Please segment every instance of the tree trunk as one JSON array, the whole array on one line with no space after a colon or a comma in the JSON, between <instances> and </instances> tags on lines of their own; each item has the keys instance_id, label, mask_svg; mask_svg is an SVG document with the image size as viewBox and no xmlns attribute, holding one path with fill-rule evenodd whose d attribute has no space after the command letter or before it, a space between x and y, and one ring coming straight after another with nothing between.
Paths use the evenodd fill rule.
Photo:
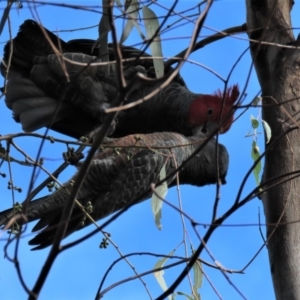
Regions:
<instances>
[{"instance_id":1,"label":"tree trunk","mask_svg":"<svg viewBox=\"0 0 300 300\"><path fill-rule=\"evenodd\" d=\"M299 98L300 94L300 51L293 48L285 48L278 45L296 45L291 27L290 12L294 1L280 0L247 0L247 22L249 39L258 41L257 43L251 42L251 53L262 90L263 102L263 119L270 125L272 132L272 139L266 146L267 154L265 158L265 164L263 180L265 182L275 177L300 170L300 142L298 125L300 106ZM300 300L300 223L296 221L300 219L300 178L291 179L291 175L282 177L275 181L275 185L266 191L262 196L266 218L269 258L276 299L281 300ZM277 45L267 45L259 42L277 43ZM293 128L295 129L285 135L284 133ZM280 140L276 140L280 135L284 135ZM264 186L264 190L268 188L271 184ZM290 179L284 183L280 182L287 179ZM283 105L277 105L287 102Z\"/></svg>"}]
</instances>

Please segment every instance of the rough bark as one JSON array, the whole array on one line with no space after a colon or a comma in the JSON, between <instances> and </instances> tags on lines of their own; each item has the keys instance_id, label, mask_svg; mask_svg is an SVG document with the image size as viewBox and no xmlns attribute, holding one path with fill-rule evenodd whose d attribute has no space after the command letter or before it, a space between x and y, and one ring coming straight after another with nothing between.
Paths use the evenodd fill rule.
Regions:
<instances>
[{"instance_id":1,"label":"rough bark","mask_svg":"<svg viewBox=\"0 0 300 300\"><path fill-rule=\"evenodd\" d=\"M259 43L251 43L251 53L262 90L263 102L263 119L267 121L272 130L272 140L265 148L270 151L266 154L263 182L267 181L278 176L300 170L300 163L299 130L296 123L299 118L300 104L299 100L300 92L300 50ZM266 217L269 259L276 299L281 300L287 300L300 299L300 222L294 222L300 219L300 179L296 178L283 183L277 180L276 185L265 192L262 197ZM297 44L293 35L290 17L293 1L281 0L247 0L247 24L250 38L254 40L285 45ZM275 139L295 126L295 128L272 146L269 146ZM287 102L280 106L275 104Z\"/></svg>"}]
</instances>

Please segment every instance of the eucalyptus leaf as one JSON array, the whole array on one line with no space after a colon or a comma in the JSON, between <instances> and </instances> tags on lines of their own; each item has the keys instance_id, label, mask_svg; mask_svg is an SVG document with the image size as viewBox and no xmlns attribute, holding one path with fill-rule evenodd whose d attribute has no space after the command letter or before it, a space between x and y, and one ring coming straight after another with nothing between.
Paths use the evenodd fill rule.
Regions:
<instances>
[{"instance_id":1,"label":"eucalyptus leaf","mask_svg":"<svg viewBox=\"0 0 300 300\"><path fill-rule=\"evenodd\" d=\"M159 29L159 24L158 19L154 12L148 7L145 5L142 9L144 22L145 26L146 34L148 40L152 39L155 34L157 34L156 35L153 40L150 44L150 48L152 56L154 56L153 62L155 70L156 76L158 78L162 77L164 74L164 66L162 49L160 36L160 34L155 32Z\"/></svg>"},{"instance_id":2,"label":"eucalyptus leaf","mask_svg":"<svg viewBox=\"0 0 300 300\"><path fill-rule=\"evenodd\" d=\"M193 290L193 294L195 297L195 299L199 300L201 299L200 295L198 291L201 286L202 286L203 276L202 267L200 262L198 261L196 261L193 266L194 279Z\"/></svg>"},{"instance_id":3,"label":"eucalyptus leaf","mask_svg":"<svg viewBox=\"0 0 300 300\"><path fill-rule=\"evenodd\" d=\"M253 141L252 146L251 152L251 156L254 162L256 162L260 156L260 150L255 141ZM261 165L261 161L259 161L257 165L255 167L253 171L253 172L257 186L261 185L260 184L260 174L262 166Z\"/></svg>"},{"instance_id":4,"label":"eucalyptus leaf","mask_svg":"<svg viewBox=\"0 0 300 300\"><path fill-rule=\"evenodd\" d=\"M125 26L120 39L120 43L123 44L130 34L134 26L135 26L139 33L141 38L142 38L144 41L145 37L142 31L138 22L137 23L139 8L140 10L140 4L138 0L132 0L126 11L126 13L128 16Z\"/></svg>"},{"instance_id":5,"label":"eucalyptus leaf","mask_svg":"<svg viewBox=\"0 0 300 300\"><path fill-rule=\"evenodd\" d=\"M255 129L259 127L259 122L255 117L254 119L253 115L250 115L251 123L252 127Z\"/></svg>"},{"instance_id":6,"label":"eucalyptus leaf","mask_svg":"<svg viewBox=\"0 0 300 300\"><path fill-rule=\"evenodd\" d=\"M109 23L108 14L109 0L102 0L103 10L103 14L100 21L98 29L99 33L98 43L100 48L99 49L99 58L100 56L102 62L108 62L109 60L108 47L108 34L111 29ZM106 76L110 75L109 74L109 66L108 65L104 66L103 65L103 70Z\"/></svg>"},{"instance_id":7,"label":"eucalyptus leaf","mask_svg":"<svg viewBox=\"0 0 300 300\"><path fill-rule=\"evenodd\" d=\"M122 4L120 0L115 0L115 1L120 9L121 7L122 9Z\"/></svg>"},{"instance_id":8,"label":"eucalyptus leaf","mask_svg":"<svg viewBox=\"0 0 300 300\"><path fill-rule=\"evenodd\" d=\"M158 229L160 230L162 229L161 220L162 215L161 208L162 210L163 201L159 198L164 198L167 194L168 190L168 186L166 181L163 182L163 183L155 188L155 192L158 194L153 193L151 202L153 215L154 215L155 223ZM161 170L159 176L160 180L166 178L166 172L165 165L164 165Z\"/></svg>"},{"instance_id":9,"label":"eucalyptus leaf","mask_svg":"<svg viewBox=\"0 0 300 300\"><path fill-rule=\"evenodd\" d=\"M269 143L270 139L271 139L272 135L271 129L269 125L266 121L262 120L262 123L264 128L266 139L266 143Z\"/></svg>"},{"instance_id":10,"label":"eucalyptus leaf","mask_svg":"<svg viewBox=\"0 0 300 300\"><path fill-rule=\"evenodd\" d=\"M259 96L255 97L255 98L252 102L252 106L256 106L260 103L262 102L262 97L260 96Z\"/></svg>"},{"instance_id":11,"label":"eucalyptus leaf","mask_svg":"<svg viewBox=\"0 0 300 300\"><path fill-rule=\"evenodd\" d=\"M14 2L15 2L17 1L9 0L7 1L7 5L4 10L3 13L0 24L0 35L1 35L7 19L9 15L10 10Z\"/></svg>"},{"instance_id":12,"label":"eucalyptus leaf","mask_svg":"<svg viewBox=\"0 0 300 300\"><path fill-rule=\"evenodd\" d=\"M181 295L186 297L186 299L191 300L195 300L195 299L183 292L177 292L178 295Z\"/></svg>"},{"instance_id":13,"label":"eucalyptus leaf","mask_svg":"<svg viewBox=\"0 0 300 300\"><path fill-rule=\"evenodd\" d=\"M162 270L160 271L154 272L154 275L156 279L163 291L166 291L168 287L163 276L164 275L164 271ZM164 257L158 261L157 262L154 267L154 269L163 267L165 263L168 259L168 257ZM168 256L172 256L174 254L175 250L172 250L168 255ZM168 296L168 298L169 300L173 300L175 298L172 296Z\"/></svg>"}]
</instances>

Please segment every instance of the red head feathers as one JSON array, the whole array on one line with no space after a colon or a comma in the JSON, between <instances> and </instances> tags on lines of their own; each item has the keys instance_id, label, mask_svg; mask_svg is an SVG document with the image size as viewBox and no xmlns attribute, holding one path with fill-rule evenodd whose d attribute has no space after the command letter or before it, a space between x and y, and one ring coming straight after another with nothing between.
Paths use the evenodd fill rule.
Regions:
<instances>
[{"instance_id":1,"label":"red head feathers","mask_svg":"<svg viewBox=\"0 0 300 300\"><path fill-rule=\"evenodd\" d=\"M204 94L194 99L189 109L188 122L193 127L201 126L211 122L219 124L220 128L220 133L224 133L228 131L232 124L233 120L234 106L240 94L239 90L238 85L234 85L226 90L225 94L219 90L212 95Z\"/></svg>"}]
</instances>

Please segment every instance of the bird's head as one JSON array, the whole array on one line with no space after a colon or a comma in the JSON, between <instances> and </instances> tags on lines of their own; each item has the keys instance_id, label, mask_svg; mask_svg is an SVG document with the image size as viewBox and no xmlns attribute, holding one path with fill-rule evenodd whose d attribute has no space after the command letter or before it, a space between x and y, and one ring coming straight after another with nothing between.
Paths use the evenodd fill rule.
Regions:
<instances>
[{"instance_id":1,"label":"bird's head","mask_svg":"<svg viewBox=\"0 0 300 300\"><path fill-rule=\"evenodd\" d=\"M238 85L234 85L234 86L227 89L225 93L219 90L212 95L206 94L200 95L194 99L192 103L189 108L188 121L193 128L204 127L209 126L207 127L215 128L215 125L220 126L220 133L224 133L228 131L233 123L233 119L234 107L235 103L238 99L240 93L239 90Z\"/></svg>"}]
</instances>

